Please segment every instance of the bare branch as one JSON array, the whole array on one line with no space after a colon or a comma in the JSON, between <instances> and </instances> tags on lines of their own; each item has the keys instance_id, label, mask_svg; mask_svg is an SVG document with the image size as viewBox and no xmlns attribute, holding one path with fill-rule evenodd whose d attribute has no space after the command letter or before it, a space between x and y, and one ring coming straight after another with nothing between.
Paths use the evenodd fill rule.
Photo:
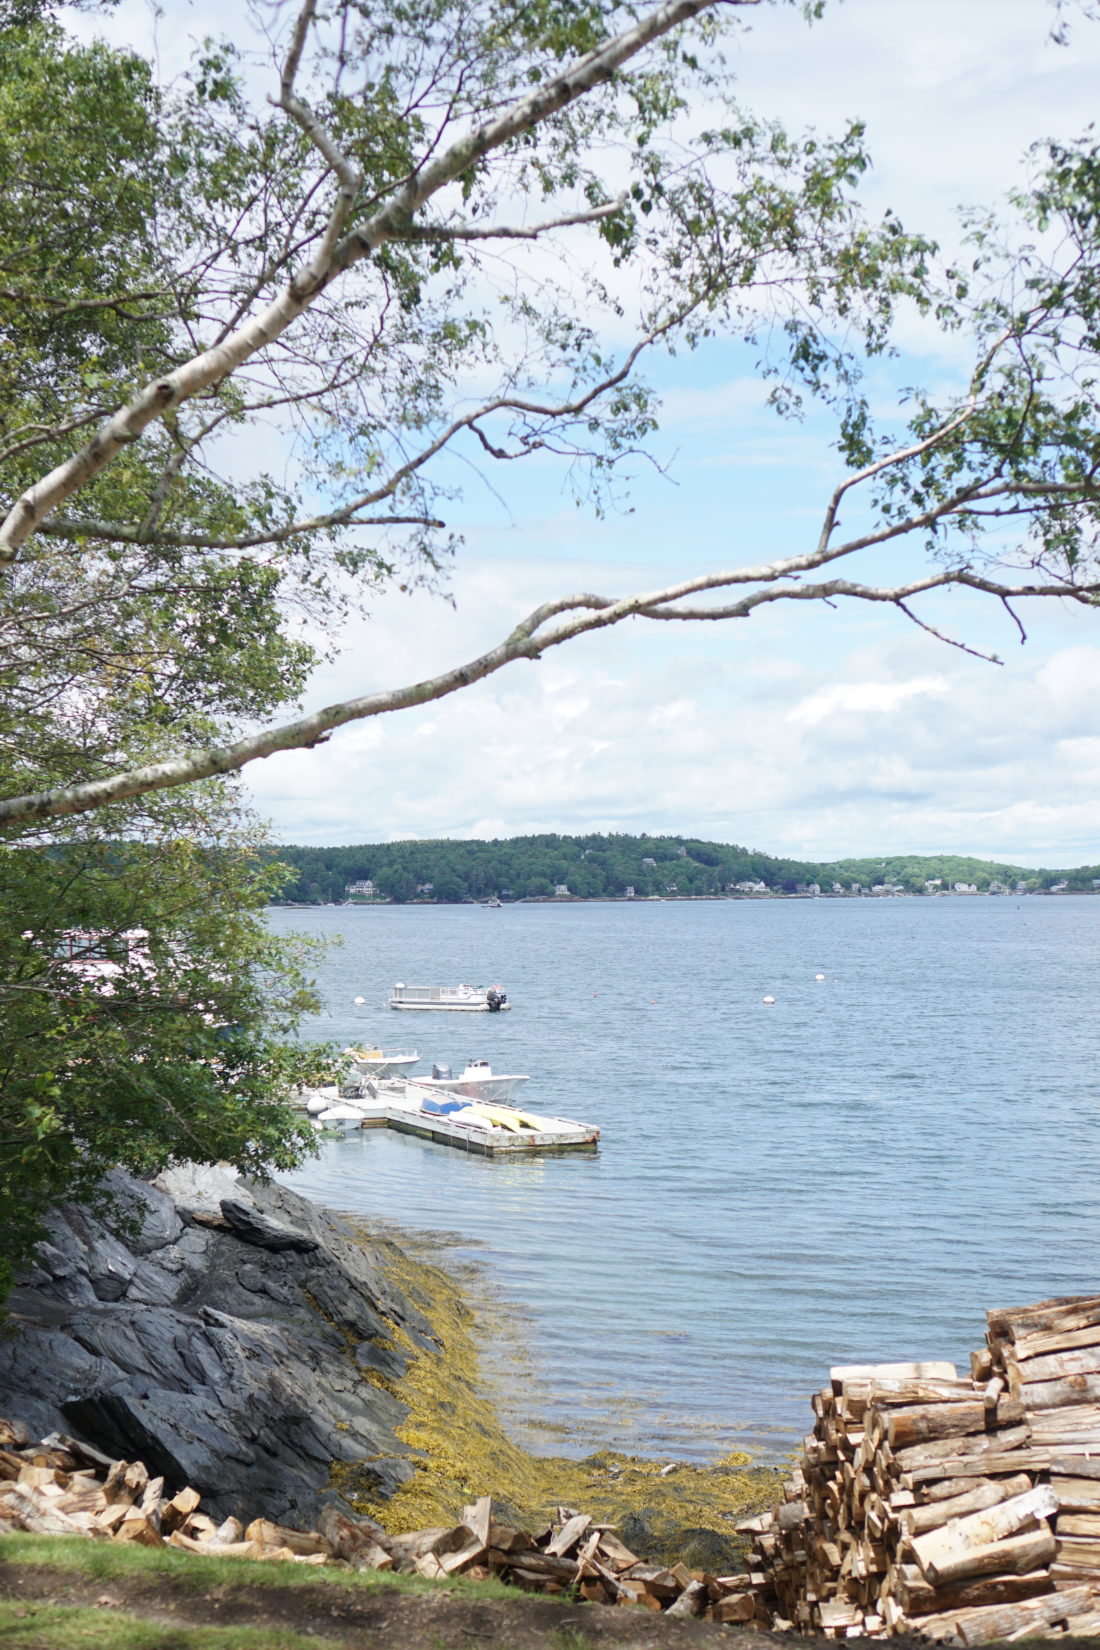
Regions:
<instances>
[{"instance_id":1,"label":"bare branch","mask_svg":"<svg viewBox=\"0 0 1100 1650\"><path fill-rule=\"evenodd\" d=\"M334 514L294 522L285 527L233 538L225 538L165 530L158 531L146 530L145 524L137 528L100 520L58 518L44 523L39 530L44 535L68 541L85 539L176 548L230 552L283 543L294 537L323 530L335 524L353 527L415 526L438 529L446 527L445 521L426 515L361 517L351 508Z\"/></svg>"}]
</instances>

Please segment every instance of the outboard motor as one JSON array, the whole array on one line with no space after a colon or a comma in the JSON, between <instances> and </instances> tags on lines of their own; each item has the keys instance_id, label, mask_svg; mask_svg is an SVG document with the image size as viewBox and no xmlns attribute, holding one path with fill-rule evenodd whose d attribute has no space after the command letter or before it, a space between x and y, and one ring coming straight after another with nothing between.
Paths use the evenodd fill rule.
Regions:
<instances>
[{"instance_id":1,"label":"outboard motor","mask_svg":"<svg viewBox=\"0 0 1100 1650\"><path fill-rule=\"evenodd\" d=\"M452 1071L450 1065L433 1063L431 1073L433 1080L439 1080L448 1081L452 1080Z\"/></svg>"},{"instance_id":2,"label":"outboard motor","mask_svg":"<svg viewBox=\"0 0 1100 1650\"><path fill-rule=\"evenodd\" d=\"M494 987L490 987L486 993L486 1001L489 1012L498 1012L502 1004L505 1000L504 994Z\"/></svg>"}]
</instances>

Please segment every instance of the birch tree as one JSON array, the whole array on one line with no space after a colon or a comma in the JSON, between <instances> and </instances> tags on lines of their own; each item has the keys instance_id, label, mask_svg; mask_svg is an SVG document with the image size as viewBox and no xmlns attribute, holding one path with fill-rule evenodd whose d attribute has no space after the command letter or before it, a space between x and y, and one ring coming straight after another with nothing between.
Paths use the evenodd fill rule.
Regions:
<instances>
[{"instance_id":1,"label":"birch tree","mask_svg":"<svg viewBox=\"0 0 1100 1650\"><path fill-rule=\"evenodd\" d=\"M727 621L779 602L876 601L927 627L920 598L943 586L967 586L1010 608L1040 597L1094 603L1097 411L1090 360L1095 338L1097 153L1089 146L1051 151L1041 184L1017 204L1021 243L1036 229L1051 252L1017 251L992 223L976 226L966 270L938 270L928 242L859 214L854 192L867 163L858 126L835 138L793 137L735 102L722 44L765 0L672 0L644 13L605 3L305 0L262 7L252 51L209 44L183 86L162 94L139 59L101 52L97 74L115 77L118 95L95 105L115 123L124 164L108 163L78 77L73 97L58 82L29 152L16 141L25 113L8 111L1 298L14 344L4 396L0 552L8 678L3 824L22 830L236 770L275 751L314 744L345 723L436 699L586 632L625 621ZM386 686L283 723L273 714L306 683L312 658L294 623L303 610L335 627L342 604L384 581L444 580L453 549L442 461L453 452L490 469L555 454L598 508L612 499L621 460L645 448L657 411L642 374L653 350L692 347L714 333L757 341L779 414L814 395L836 412L838 477L816 532L788 558L760 561L746 544L723 571L685 574L663 590L553 594L488 651L423 682ZM920 395L877 426L861 389L861 363L886 348L896 303L913 303L973 342L970 381L947 398ZM93 64L46 23L7 31L9 51ZM872 552L914 542L925 559L901 582L874 582ZM281 454L279 466L255 462L262 437Z\"/></svg>"}]
</instances>

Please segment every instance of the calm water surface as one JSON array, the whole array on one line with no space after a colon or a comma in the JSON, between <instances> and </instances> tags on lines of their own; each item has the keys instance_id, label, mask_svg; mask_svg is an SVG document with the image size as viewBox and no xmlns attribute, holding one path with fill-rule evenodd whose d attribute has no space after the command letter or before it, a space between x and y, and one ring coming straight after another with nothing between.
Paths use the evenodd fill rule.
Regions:
<instances>
[{"instance_id":1,"label":"calm water surface","mask_svg":"<svg viewBox=\"0 0 1100 1650\"><path fill-rule=\"evenodd\" d=\"M321 1202L376 1220L447 1234L458 1259L480 1258L495 1286L520 1308L529 1366L515 1379L510 1424L528 1446L561 1449L546 1427L571 1424L575 1453L601 1445L697 1460L746 1443L785 1450L807 1429L808 1397L833 1362L965 1356L983 1337L985 1308L1100 1288L1100 1084L1095 1003L1100 969L1100 897L544 905L540 906L272 910L275 930L346 936L317 972L326 1011L307 1028L310 1037L417 1046L428 1061L488 1057L497 1070L530 1072L529 1104L601 1125L599 1154L497 1163L386 1131L360 1132L325 1147L290 1183ZM392 982L503 984L515 1008L503 1016L399 1015L384 1006Z\"/></svg>"}]
</instances>

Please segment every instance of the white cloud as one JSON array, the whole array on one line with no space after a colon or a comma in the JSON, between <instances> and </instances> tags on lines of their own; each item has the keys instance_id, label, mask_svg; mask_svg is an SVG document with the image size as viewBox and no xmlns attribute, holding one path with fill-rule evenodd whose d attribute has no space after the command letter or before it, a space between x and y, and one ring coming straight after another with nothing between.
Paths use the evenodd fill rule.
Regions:
<instances>
[{"instance_id":1,"label":"white cloud","mask_svg":"<svg viewBox=\"0 0 1100 1650\"><path fill-rule=\"evenodd\" d=\"M547 830L609 829L682 831L817 858L895 849L970 851L1032 863L1065 864L1100 860L1100 734L1094 712L1100 680L1100 647L1080 643L1071 632L1051 649L1019 650L1002 669L971 658L913 631L895 614L885 641L876 614L844 631L838 615L818 614L834 653L808 648L806 614L758 615L750 626L646 629L641 621L514 666L446 701L339 731L327 745L256 764L247 777L262 811L273 817L284 841L349 842L392 837L502 835ZM376 623L362 627L341 659L321 674L312 703L422 677L474 653L505 633L520 613L563 584L558 563L469 562L457 578L455 609L423 595L383 600ZM580 562L569 569L583 589L597 570Z\"/></svg>"},{"instance_id":2,"label":"white cloud","mask_svg":"<svg viewBox=\"0 0 1100 1650\"><path fill-rule=\"evenodd\" d=\"M874 713L888 715L914 696L946 693L950 687L947 679L941 676L925 676L906 681L836 682L802 700L787 713L787 721L813 726L843 713Z\"/></svg>"}]
</instances>

